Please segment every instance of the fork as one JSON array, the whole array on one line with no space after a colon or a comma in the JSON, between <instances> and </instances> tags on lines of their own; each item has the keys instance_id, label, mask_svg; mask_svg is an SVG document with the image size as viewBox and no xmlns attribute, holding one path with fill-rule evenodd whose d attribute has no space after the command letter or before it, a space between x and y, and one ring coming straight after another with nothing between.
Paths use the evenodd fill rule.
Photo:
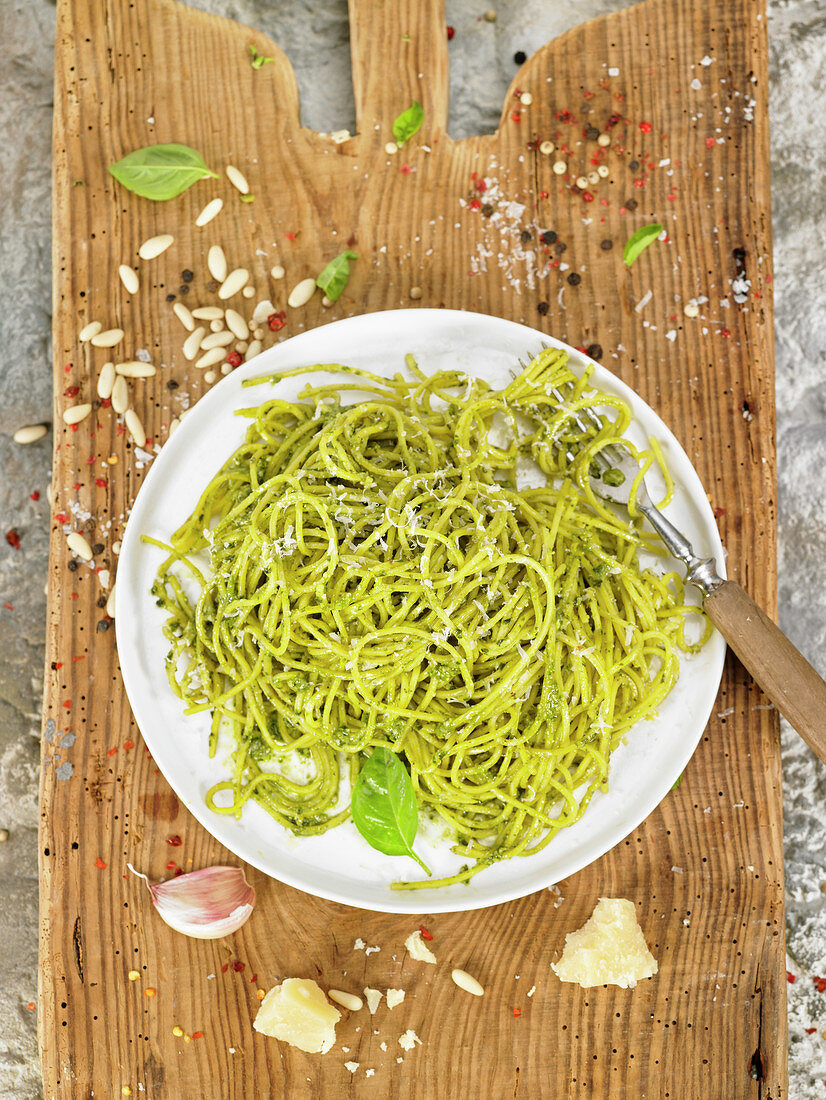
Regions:
<instances>
[{"instance_id":1,"label":"fork","mask_svg":"<svg viewBox=\"0 0 826 1100\"><path fill-rule=\"evenodd\" d=\"M737 583L720 577L713 557L702 559L695 554L692 543L655 507L642 478L638 483L634 502L637 510L644 515L673 556L687 566L685 580L702 591L704 610L738 658L767 696L821 760L826 763L826 683L779 628ZM631 487L640 470L637 460L622 448L609 444L596 453L589 472L594 493L613 503L628 508ZM590 433L604 425L591 407L569 414L581 432ZM550 392L562 404L566 397L557 387ZM609 482L603 478L609 469L613 473ZM575 456L568 450L569 461Z\"/></svg>"}]
</instances>

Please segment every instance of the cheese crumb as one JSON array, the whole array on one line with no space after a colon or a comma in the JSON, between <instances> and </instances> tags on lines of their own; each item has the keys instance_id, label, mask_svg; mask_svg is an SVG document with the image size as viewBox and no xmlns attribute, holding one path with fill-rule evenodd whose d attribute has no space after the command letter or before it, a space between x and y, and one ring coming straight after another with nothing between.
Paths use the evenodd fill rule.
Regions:
<instances>
[{"instance_id":1,"label":"cheese crumb","mask_svg":"<svg viewBox=\"0 0 826 1100\"><path fill-rule=\"evenodd\" d=\"M357 938L354 943L353 950L365 950L366 944L364 940L360 938Z\"/></svg>"},{"instance_id":2,"label":"cheese crumb","mask_svg":"<svg viewBox=\"0 0 826 1100\"><path fill-rule=\"evenodd\" d=\"M413 1029L409 1029L399 1037L398 1042L404 1051L408 1051L413 1050L416 1044L421 1045L421 1041Z\"/></svg>"},{"instance_id":3,"label":"cheese crumb","mask_svg":"<svg viewBox=\"0 0 826 1100\"><path fill-rule=\"evenodd\" d=\"M360 1063L352 1061L349 1061L344 1063L346 1069L348 1069L353 1075L359 1069Z\"/></svg>"},{"instance_id":4,"label":"cheese crumb","mask_svg":"<svg viewBox=\"0 0 826 1100\"><path fill-rule=\"evenodd\" d=\"M389 988L386 993L387 1008L392 1009L404 1001L406 993L404 989Z\"/></svg>"},{"instance_id":5,"label":"cheese crumb","mask_svg":"<svg viewBox=\"0 0 826 1100\"><path fill-rule=\"evenodd\" d=\"M637 921L634 904L630 900L600 898L591 917L579 930L567 934L563 953L558 963L552 964L552 969L562 981L579 983L582 988L610 984L632 989L640 979L650 977L658 972L657 963L647 946L641 929Z\"/></svg>"},{"instance_id":6,"label":"cheese crumb","mask_svg":"<svg viewBox=\"0 0 826 1100\"><path fill-rule=\"evenodd\" d=\"M411 957L415 960L429 963L436 964L437 960L435 956L425 944L420 930L416 930L405 940L405 946Z\"/></svg>"},{"instance_id":7,"label":"cheese crumb","mask_svg":"<svg viewBox=\"0 0 826 1100\"><path fill-rule=\"evenodd\" d=\"M326 1053L335 1041L335 1026L342 1016L329 1002L317 983L310 979L289 978L271 989L263 999L253 1024L254 1028L262 1033L293 1045L309 1053Z\"/></svg>"},{"instance_id":8,"label":"cheese crumb","mask_svg":"<svg viewBox=\"0 0 826 1100\"><path fill-rule=\"evenodd\" d=\"M365 1076L368 1077L372 1077L376 1071L372 1068L368 1068L365 1072Z\"/></svg>"},{"instance_id":9,"label":"cheese crumb","mask_svg":"<svg viewBox=\"0 0 826 1100\"><path fill-rule=\"evenodd\" d=\"M382 993L380 990L369 987L364 987L364 993L367 1000L369 1010L371 1015L375 1014L382 997Z\"/></svg>"}]
</instances>

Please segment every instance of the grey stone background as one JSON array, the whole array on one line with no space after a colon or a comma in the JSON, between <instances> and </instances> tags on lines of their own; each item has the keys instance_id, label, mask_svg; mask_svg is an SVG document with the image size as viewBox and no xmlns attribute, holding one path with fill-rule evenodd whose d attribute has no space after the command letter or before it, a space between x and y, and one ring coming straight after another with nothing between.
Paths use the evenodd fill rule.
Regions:
<instances>
[{"instance_id":1,"label":"grey stone background","mask_svg":"<svg viewBox=\"0 0 826 1100\"><path fill-rule=\"evenodd\" d=\"M44 496L50 469L51 437L31 447L15 446L11 437L18 426L51 418L50 313L50 152L55 4L49 0L0 0L0 301L0 535L13 526L21 533L20 551L0 539L0 827L10 833L0 853L0 1099L37 1100L41 1097L33 1010L37 986L37 796L49 510ZM777 387L780 457L780 613L782 627L822 673L826 671L826 504L826 192L826 120L819 106L826 87L826 0L770 0L772 162L775 244ZM826 995L818 994L810 978L826 971L826 770L790 729L783 729L789 968L798 980L789 985L791 1100L826 1096ZM481 21L485 0L447 0L447 20L457 31L451 46L451 133L456 138L494 129L518 49L530 53L569 26L624 5L623 0L498 0L496 23ZM354 126L346 0L191 0L194 6L232 17L266 31L283 47L294 65L301 93L303 122L322 131Z\"/></svg>"}]
</instances>

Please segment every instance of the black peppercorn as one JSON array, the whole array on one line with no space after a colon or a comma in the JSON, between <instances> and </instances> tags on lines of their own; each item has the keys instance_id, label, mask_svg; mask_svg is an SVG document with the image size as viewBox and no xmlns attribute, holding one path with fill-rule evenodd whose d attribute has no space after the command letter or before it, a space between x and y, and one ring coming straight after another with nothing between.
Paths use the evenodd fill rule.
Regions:
<instances>
[{"instance_id":1,"label":"black peppercorn","mask_svg":"<svg viewBox=\"0 0 826 1100\"><path fill-rule=\"evenodd\" d=\"M67 568L72 572L76 572L78 569L78 564L76 560L72 559L67 562Z\"/></svg>"},{"instance_id":2,"label":"black peppercorn","mask_svg":"<svg viewBox=\"0 0 826 1100\"><path fill-rule=\"evenodd\" d=\"M179 387L179 383L173 379L169 379L166 384L166 388L171 391L175 390Z\"/></svg>"},{"instance_id":3,"label":"black peppercorn","mask_svg":"<svg viewBox=\"0 0 826 1100\"><path fill-rule=\"evenodd\" d=\"M98 632L104 632L109 630L110 626L110 620L104 619L97 622L96 628Z\"/></svg>"},{"instance_id":4,"label":"black peppercorn","mask_svg":"<svg viewBox=\"0 0 826 1100\"><path fill-rule=\"evenodd\" d=\"M543 242L548 245L553 244L559 239L557 233L551 230L546 230L548 231L543 232L542 237Z\"/></svg>"},{"instance_id":5,"label":"black peppercorn","mask_svg":"<svg viewBox=\"0 0 826 1100\"><path fill-rule=\"evenodd\" d=\"M624 204L627 209L632 211L636 209L638 205L637 200L633 198L629 198Z\"/></svg>"},{"instance_id":6,"label":"black peppercorn","mask_svg":"<svg viewBox=\"0 0 826 1100\"><path fill-rule=\"evenodd\" d=\"M527 59L527 54L523 51L520 50L515 52L513 58L515 65L522 65Z\"/></svg>"},{"instance_id":7,"label":"black peppercorn","mask_svg":"<svg viewBox=\"0 0 826 1100\"><path fill-rule=\"evenodd\" d=\"M188 269L184 269L181 274L182 282L189 283L193 281L194 275L192 271Z\"/></svg>"},{"instance_id":8,"label":"black peppercorn","mask_svg":"<svg viewBox=\"0 0 826 1100\"><path fill-rule=\"evenodd\" d=\"M176 295L175 293L170 293L168 294L167 294L165 299L167 302L171 302L175 300L177 296Z\"/></svg>"},{"instance_id":9,"label":"black peppercorn","mask_svg":"<svg viewBox=\"0 0 826 1100\"><path fill-rule=\"evenodd\" d=\"M184 283L179 286L178 290L181 295L185 295L189 293L189 284Z\"/></svg>"},{"instance_id":10,"label":"black peppercorn","mask_svg":"<svg viewBox=\"0 0 826 1100\"><path fill-rule=\"evenodd\" d=\"M581 276L575 272L571 272L567 277L567 281L570 285L575 286L580 284L581 280Z\"/></svg>"},{"instance_id":11,"label":"black peppercorn","mask_svg":"<svg viewBox=\"0 0 826 1100\"><path fill-rule=\"evenodd\" d=\"M585 136L587 140L595 141L599 137L600 131L596 127L590 126L586 129Z\"/></svg>"},{"instance_id":12,"label":"black peppercorn","mask_svg":"<svg viewBox=\"0 0 826 1100\"><path fill-rule=\"evenodd\" d=\"M587 347L587 354L593 359L598 361L602 358L603 350L599 344L592 344Z\"/></svg>"},{"instance_id":13,"label":"black peppercorn","mask_svg":"<svg viewBox=\"0 0 826 1100\"><path fill-rule=\"evenodd\" d=\"M206 285L206 289L211 292L215 292L219 289L221 284L214 280L210 280Z\"/></svg>"},{"instance_id":14,"label":"black peppercorn","mask_svg":"<svg viewBox=\"0 0 826 1100\"><path fill-rule=\"evenodd\" d=\"M640 166L640 162L637 160L632 160L629 164L629 169L632 171L637 171Z\"/></svg>"},{"instance_id":15,"label":"black peppercorn","mask_svg":"<svg viewBox=\"0 0 826 1100\"><path fill-rule=\"evenodd\" d=\"M97 608L105 608L107 602L107 598L104 594L97 599L96 604Z\"/></svg>"},{"instance_id":16,"label":"black peppercorn","mask_svg":"<svg viewBox=\"0 0 826 1100\"><path fill-rule=\"evenodd\" d=\"M610 239L603 239L600 244L600 248L605 251L611 250L613 247L613 241Z\"/></svg>"},{"instance_id":17,"label":"black peppercorn","mask_svg":"<svg viewBox=\"0 0 826 1100\"><path fill-rule=\"evenodd\" d=\"M98 555L104 552L105 548L104 544L98 542L93 545L92 549L94 554Z\"/></svg>"},{"instance_id":18,"label":"black peppercorn","mask_svg":"<svg viewBox=\"0 0 826 1100\"><path fill-rule=\"evenodd\" d=\"M549 301L544 300L537 303L537 310L540 315L545 316L549 311Z\"/></svg>"},{"instance_id":19,"label":"black peppercorn","mask_svg":"<svg viewBox=\"0 0 826 1100\"><path fill-rule=\"evenodd\" d=\"M494 206L490 203L486 203L481 207L481 212L485 217L489 217L493 214L494 210Z\"/></svg>"},{"instance_id":20,"label":"black peppercorn","mask_svg":"<svg viewBox=\"0 0 826 1100\"><path fill-rule=\"evenodd\" d=\"M520 239L522 243L528 243L532 238L532 233L528 230L523 230L520 234Z\"/></svg>"}]
</instances>

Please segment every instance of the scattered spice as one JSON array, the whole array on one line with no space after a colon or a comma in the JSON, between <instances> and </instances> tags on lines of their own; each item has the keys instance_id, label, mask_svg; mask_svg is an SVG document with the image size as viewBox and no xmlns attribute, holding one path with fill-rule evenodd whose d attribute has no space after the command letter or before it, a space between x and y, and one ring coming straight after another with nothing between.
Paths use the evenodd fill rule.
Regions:
<instances>
[{"instance_id":1,"label":"scattered spice","mask_svg":"<svg viewBox=\"0 0 826 1100\"><path fill-rule=\"evenodd\" d=\"M537 305L537 310L540 315L544 316L548 314L549 310L549 302L546 300L541 300Z\"/></svg>"},{"instance_id":2,"label":"scattered spice","mask_svg":"<svg viewBox=\"0 0 826 1100\"><path fill-rule=\"evenodd\" d=\"M420 925L418 930L422 933L422 938L427 941L432 941L434 938L432 934L422 925Z\"/></svg>"},{"instance_id":3,"label":"scattered spice","mask_svg":"<svg viewBox=\"0 0 826 1100\"><path fill-rule=\"evenodd\" d=\"M610 239L603 239L600 244L600 248L604 251L610 251L613 247L613 241Z\"/></svg>"},{"instance_id":4,"label":"scattered spice","mask_svg":"<svg viewBox=\"0 0 826 1100\"><path fill-rule=\"evenodd\" d=\"M106 863L98 856L95 860L95 866L99 869L106 869Z\"/></svg>"},{"instance_id":5,"label":"scattered spice","mask_svg":"<svg viewBox=\"0 0 826 1100\"><path fill-rule=\"evenodd\" d=\"M6 532L5 537L7 543L14 549L20 549L20 537L18 531L14 528L13 528Z\"/></svg>"},{"instance_id":6,"label":"scattered spice","mask_svg":"<svg viewBox=\"0 0 826 1100\"><path fill-rule=\"evenodd\" d=\"M602 358L603 352L601 345L595 343L588 346L586 350L589 357L598 361Z\"/></svg>"},{"instance_id":7,"label":"scattered spice","mask_svg":"<svg viewBox=\"0 0 826 1100\"><path fill-rule=\"evenodd\" d=\"M581 284L581 276L575 272L571 272L567 277L567 281L570 285L575 286Z\"/></svg>"}]
</instances>

